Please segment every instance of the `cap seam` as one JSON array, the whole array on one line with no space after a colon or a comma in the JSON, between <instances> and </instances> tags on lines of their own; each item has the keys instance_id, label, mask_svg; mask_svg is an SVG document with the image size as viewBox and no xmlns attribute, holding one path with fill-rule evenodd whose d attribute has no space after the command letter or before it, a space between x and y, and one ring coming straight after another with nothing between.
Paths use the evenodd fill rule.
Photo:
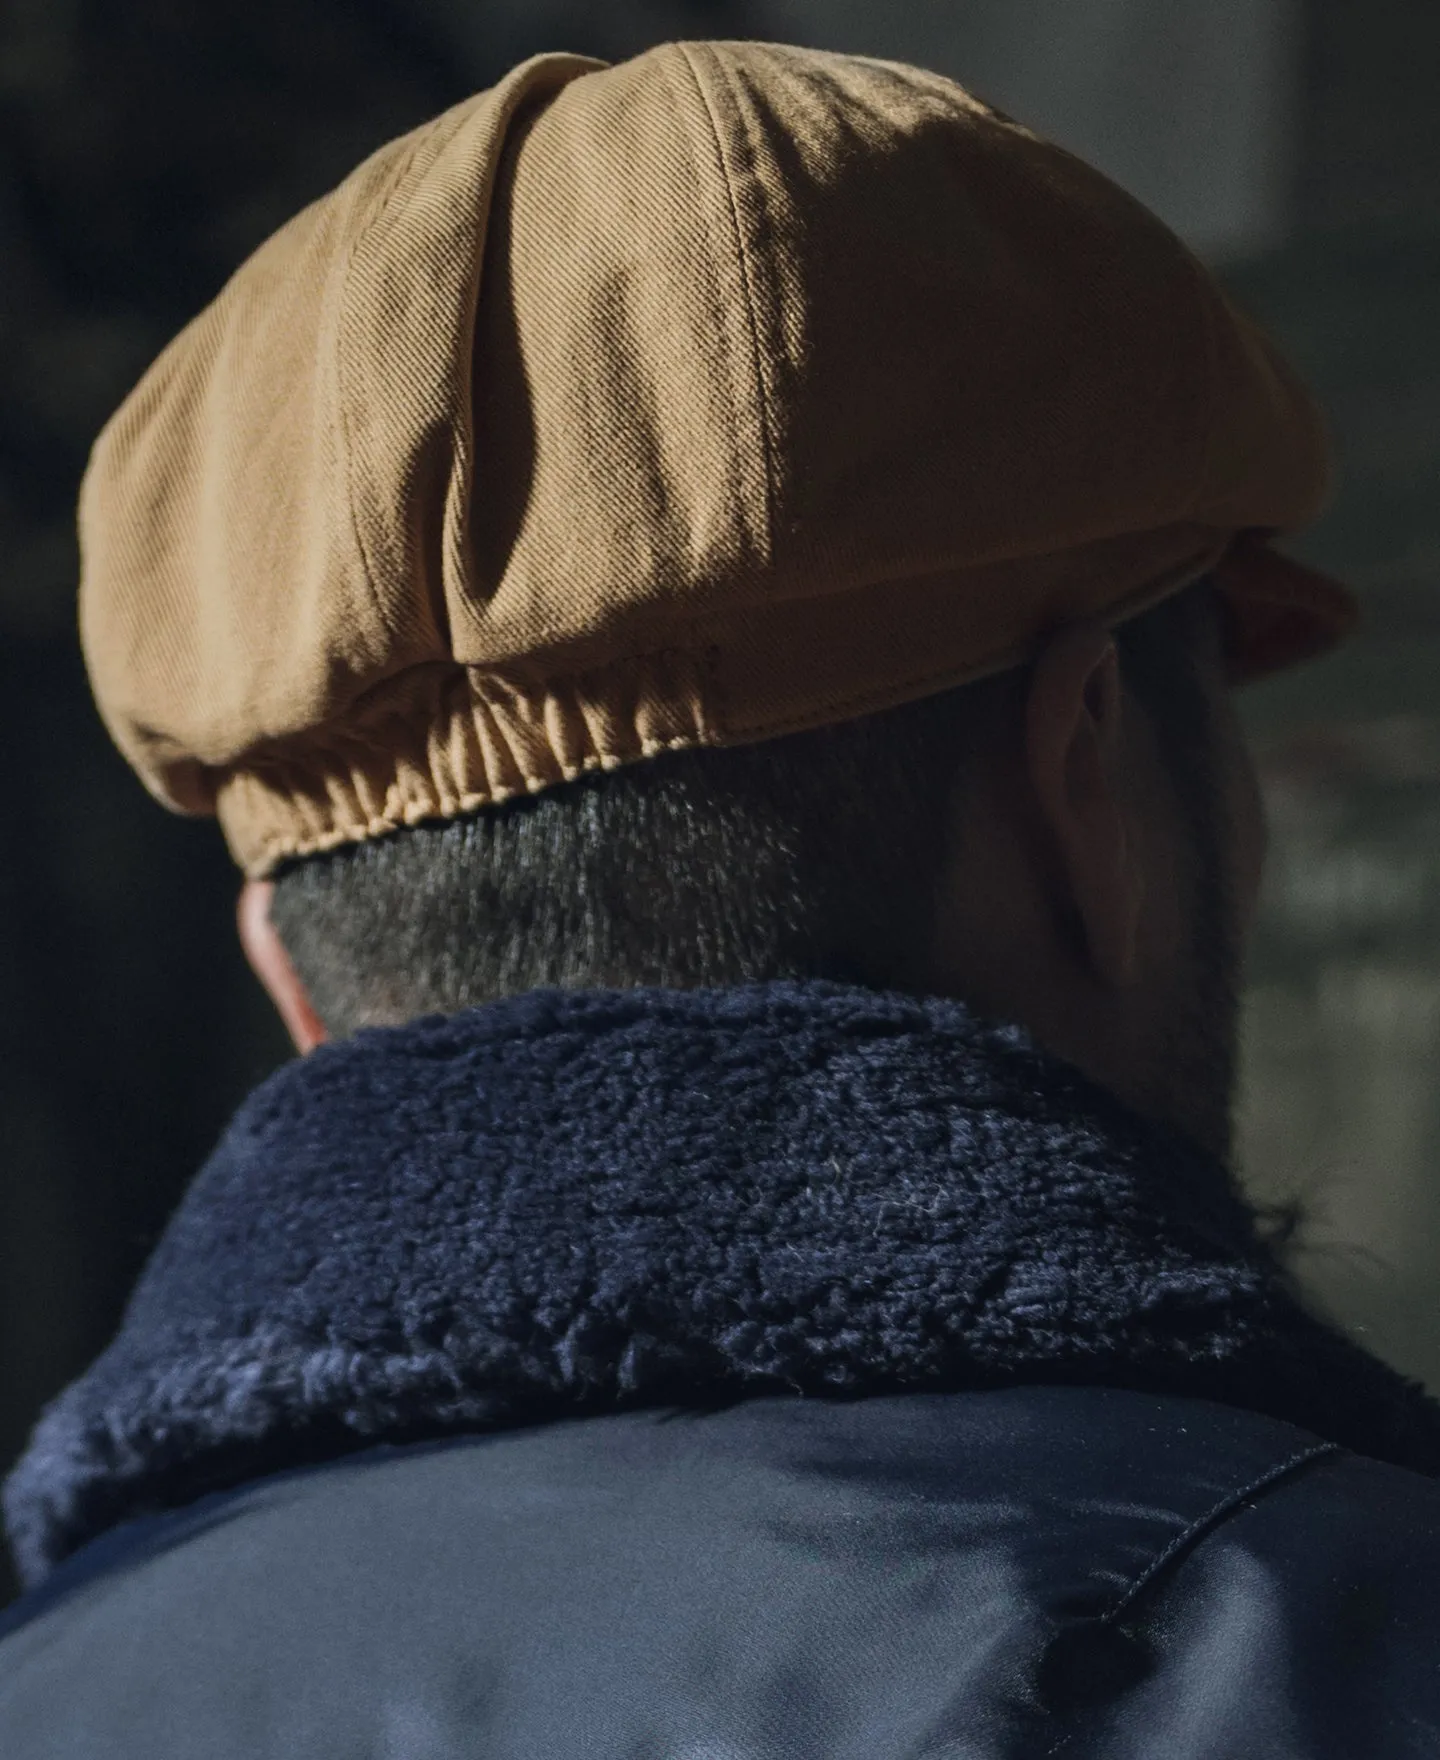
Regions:
<instances>
[{"instance_id":1,"label":"cap seam","mask_svg":"<svg viewBox=\"0 0 1440 1760\"><path fill-rule=\"evenodd\" d=\"M254 845L262 860L279 859L275 854L313 853L341 842L464 811L546 789L595 770L618 767L673 749L720 743L711 735L719 729L709 701L699 702L695 731L672 737L637 736L634 757L619 757L607 750L583 757L558 775L533 774L517 767L523 787L501 784L483 791L470 790L454 797L457 807L437 807L408 820L403 813L381 812L364 819L335 820L333 830L296 843L283 836L259 837ZM218 796L228 784L248 775L259 776L276 766L304 765L308 756L315 773L323 775L328 768L313 747L314 737L331 733L340 749L347 745L385 757L384 748L369 746L363 735L345 727L361 698L332 720L306 729L304 733L268 743L225 765L203 766L212 795ZM694 665L713 691L715 651L698 638L689 645L672 640L652 648L621 654L592 666L575 667L529 687L518 683L511 687L519 695L551 696L599 674L674 658ZM462 663L448 656L418 661L377 682L365 696L371 699L415 672L434 671L467 678L472 698L484 702L486 680L505 683L502 667ZM312 749L291 756L281 749L299 741Z\"/></svg>"},{"instance_id":2,"label":"cap seam","mask_svg":"<svg viewBox=\"0 0 1440 1760\"><path fill-rule=\"evenodd\" d=\"M505 785L486 790L471 790L454 798L454 805L426 808L412 816L383 812L364 820L336 821L328 831L296 841L278 835L258 839L244 865L266 869L278 861L312 855L351 842L400 830L431 820L449 819L553 788L596 772L625 767L671 751L753 743L857 717L945 686L960 687L1024 663L1032 647L1029 641L996 651L963 667L947 666L892 681L871 691L825 700L800 716L735 725L726 721L722 705L725 694L717 668L724 651L718 643L698 641L692 649L672 643L557 676L541 688L549 692L571 680L673 654L694 663L708 681L716 714L704 715L695 730L661 739L638 739L634 756L615 758L607 752L584 756L568 775L548 776L521 773L523 788ZM1106 612L1122 621L1177 591L1213 566L1213 558L1181 563L1160 582L1148 582ZM425 662L484 677L488 669L451 661ZM238 763L226 767L231 778L256 767ZM706 738L707 723L714 736Z\"/></svg>"},{"instance_id":3,"label":"cap seam","mask_svg":"<svg viewBox=\"0 0 1440 1760\"><path fill-rule=\"evenodd\" d=\"M672 639L639 649L627 649L590 664L571 666L539 678L532 684L509 683L524 667L535 665L534 656L518 656L511 660L462 661L449 654L420 658L372 682L370 686L322 721L310 723L302 730L257 744L251 753L271 752L292 741L307 742L330 731L341 729L359 712L363 712L374 698L410 675L429 669L467 675L473 680L494 680L522 694L546 694L614 670L672 657L695 658L705 651L706 641L697 629L691 643ZM224 763L203 766L213 774L227 774L250 767L241 758Z\"/></svg>"},{"instance_id":4,"label":"cap seam","mask_svg":"<svg viewBox=\"0 0 1440 1760\"><path fill-rule=\"evenodd\" d=\"M493 233L497 204L512 202L519 154L523 152L527 130L576 80L609 67L603 60L557 52L534 55L511 72L512 88L497 120L492 148L485 156L480 188L476 191L472 249L464 283L453 427L459 442L454 448L454 464L463 471L458 549L462 578L456 585L468 596L477 587L477 568L471 532L480 461L477 457L474 378L480 302L484 295L486 259ZM448 658L454 658L454 622L444 570L448 562L449 489L440 512L441 592L437 615ZM511 150L516 154L503 188L501 179ZM548 75L543 81L535 77L544 69ZM448 148L455 134L441 145Z\"/></svg>"},{"instance_id":5,"label":"cap seam","mask_svg":"<svg viewBox=\"0 0 1440 1760\"><path fill-rule=\"evenodd\" d=\"M753 722L724 729L739 743L754 737L774 737L865 715L872 709L890 708L913 690L924 693L932 686L971 685L1017 665L1023 665L1033 649L1033 641L1024 641L995 651L958 669L952 665L898 679L869 691L825 701L819 707L781 722ZM1202 578L1215 564L1215 560L1183 563L1162 583L1148 583L1113 605L1106 605L1106 617L1122 623Z\"/></svg>"},{"instance_id":6,"label":"cap seam","mask_svg":"<svg viewBox=\"0 0 1440 1760\"><path fill-rule=\"evenodd\" d=\"M496 87L454 106L448 113L449 128L420 127L394 170L389 186L374 212L349 244L342 273L342 320L336 342L339 367L340 419L345 445L344 473L346 506L367 589L381 626L392 638L403 634L386 610L380 592L376 562L366 542L356 501L358 456L351 419L352 372L348 346L353 332L351 298L355 259L363 245L375 236L390 214L423 151L428 149L432 166L485 108ZM541 55L522 63L507 76L510 87L496 117L495 152L487 158L483 209L477 231L465 347L473 362L475 313L483 267L483 254L500 157L516 119L528 97L537 96L532 78L535 69L566 57ZM438 606L429 607L445 647L451 647L450 614L442 580ZM453 427L462 427L469 410L470 390L464 385L456 393ZM564 85L548 93L552 98ZM470 487L473 493L473 458Z\"/></svg>"},{"instance_id":7,"label":"cap seam","mask_svg":"<svg viewBox=\"0 0 1440 1760\"><path fill-rule=\"evenodd\" d=\"M592 663L565 668L527 685L518 683L508 687L524 694L547 695L595 677L675 656L701 665L709 677L718 714L705 716L711 727L729 733L748 732L750 724L729 724L721 706L726 693L716 666L726 647L707 629L705 618L688 620L689 641L672 639L649 646L619 652ZM331 729L340 729L377 694L417 671L433 669L465 675L476 685L492 679L503 684L513 670L535 664L534 657L521 656L507 665L505 661L465 662L445 654L416 661L385 676L324 721L312 724L299 733L254 749L249 756L263 760L265 752L291 740L311 741ZM1207 551L1175 565L1159 578L1146 580L1099 614L1120 623L1168 595L1177 592L1220 563ZM954 668L943 667L826 704L826 711L947 676ZM203 765L209 775L228 775L261 766L238 759L222 765ZM1012 650L1006 649L974 663L982 667L994 665ZM879 583L866 583L852 591L862 592ZM791 724L766 721L765 726L785 727ZM811 718L807 714L795 718L797 725Z\"/></svg>"},{"instance_id":8,"label":"cap seam","mask_svg":"<svg viewBox=\"0 0 1440 1760\"><path fill-rule=\"evenodd\" d=\"M776 490L775 473L776 448L769 391L764 374L760 322L755 289L756 272L750 257L734 181L714 103L700 76L694 44L676 44L708 121L721 181L724 186L745 302L746 329L750 348L750 363L754 379L764 479L765 529L762 550L768 555L774 543Z\"/></svg>"},{"instance_id":9,"label":"cap seam","mask_svg":"<svg viewBox=\"0 0 1440 1760\"><path fill-rule=\"evenodd\" d=\"M336 338L339 415L344 447L345 501L355 547L360 559L363 578L381 629L392 637L398 634L381 598L374 563L364 537L356 501L356 446L351 422L350 397L352 382L349 354L352 282L355 260L362 245L374 234L430 136L419 130L395 169L391 182L377 210L354 236L346 253L342 274L342 318Z\"/></svg>"}]
</instances>

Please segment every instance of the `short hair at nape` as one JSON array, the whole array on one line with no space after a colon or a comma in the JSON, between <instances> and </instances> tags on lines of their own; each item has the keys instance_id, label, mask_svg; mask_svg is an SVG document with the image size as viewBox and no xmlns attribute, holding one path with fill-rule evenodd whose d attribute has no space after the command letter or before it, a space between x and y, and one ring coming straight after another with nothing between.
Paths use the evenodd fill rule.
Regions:
<instances>
[{"instance_id":1,"label":"short hair at nape","mask_svg":"<svg viewBox=\"0 0 1440 1760\"><path fill-rule=\"evenodd\" d=\"M922 988L956 796L973 757L1022 705L1018 673L948 690L880 713L747 746L679 751L577 780L458 819L415 827L286 865L277 875L271 916L318 1013L333 1036L434 1012L452 1012L538 987L709 987L786 977L816 977L904 989ZM1204 699L1194 675L1184 593L1122 626L1116 637L1127 684L1160 726L1186 792L1206 786L1195 764Z\"/></svg>"}]
</instances>

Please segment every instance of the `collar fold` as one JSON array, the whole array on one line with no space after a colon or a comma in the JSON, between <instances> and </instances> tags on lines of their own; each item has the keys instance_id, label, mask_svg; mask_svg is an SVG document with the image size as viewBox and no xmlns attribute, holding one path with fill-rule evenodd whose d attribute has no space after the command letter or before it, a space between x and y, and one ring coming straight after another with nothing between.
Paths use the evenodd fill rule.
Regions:
<instances>
[{"instance_id":1,"label":"collar fold","mask_svg":"<svg viewBox=\"0 0 1440 1760\"><path fill-rule=\"evenodd\" d=\"M116 1341L45 1413L4 1497L12 1546L28 1583L114 1522L265 1472L371 1444L633 1404L708 1404L760 1393L852 1397L908 1389L946 1392L1036 1381L1104 1383L1218 1399L1298 1422L1332 1441L1424 1471L1440 1471L1440 1406L1295 1304L1224 1170L1183 1139L1144 1122L1016 1030L979 1023L963 1006L820 983L779 982L721 991L539 992L460 1015L365 1033L285 1067L250 1096L190 1190L137 1286Z\"/></svg>"}]
</instances>

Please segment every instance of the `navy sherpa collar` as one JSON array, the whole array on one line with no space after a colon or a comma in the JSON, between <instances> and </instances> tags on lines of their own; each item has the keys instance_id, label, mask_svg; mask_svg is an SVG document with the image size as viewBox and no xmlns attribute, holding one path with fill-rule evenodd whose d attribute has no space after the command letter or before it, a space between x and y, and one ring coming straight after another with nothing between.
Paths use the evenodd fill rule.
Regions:
<instances>
[{"instance_id":1,"label":"navy sherpa collar","mask_svg":"<svg viewBox=\"0 0 1440 1760\"><path fill-rule=\"evenodd\" d=\"M981 1025L961 1006L816 983L777 983L717 992L542 992L452 1017L366 1033L284 1068L249 1099L190 1191L141 1279L115 1343L46 1413L5 1494L11 1541L28 1581L117 1520L264 1472L369 1444L632 1403L711 1403L753 1393L853 1396L909 1388L956 1390L1024 1381L1101 1382L1219 1398L1294 1420L1348 1446L1430 1471L1440 1467L1440 1407L1293 1305L1222 1170L1182 1140L1145 1124L1017 1031Z\"/></svg>"}]
</instances>

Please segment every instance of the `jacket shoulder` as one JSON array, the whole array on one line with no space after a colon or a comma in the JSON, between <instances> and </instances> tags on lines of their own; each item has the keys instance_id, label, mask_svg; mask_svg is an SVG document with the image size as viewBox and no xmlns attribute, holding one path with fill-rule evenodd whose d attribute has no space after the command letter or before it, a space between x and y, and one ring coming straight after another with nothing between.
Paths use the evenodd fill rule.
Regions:
<instances>
[{"instance_id":1,"label":"jacket shoulder","mask_svg":"<svg viewBox=\"0 0 1440 1760\"><path fill-rule=\"evenodd\" d=\"M1434 1590L1440 1575L1440 1486L1414 1473L1341 1451L1324 1451L1265 1485L1242 1491L1178 1542L1173 1556L1155 1560L1103 1620L1110 1647L1124 1656L1135 1685L1111 1705L1077 1713L1077 1737L1060 1755L1120 1751L1141 1732L1157 1753L1176 1754L1416 1757L1440 1754L1440 1608Z\"/></svg>"},{"instance_id":2,"label":"jacket shoulder","mask_svg":"<svg viewBox=\"0 0 1440 1760\"><path fill-rule=\"evenodd\" d=\"M265 1479L109 1536L14 1611L0 1649L0 1753L22 1760L338 1759L360 1751L597 1760L636 1753L881 1760L947 1750L1005 1757L1145 1754L1399 1760L1440 1752L1440 1613L1430 1588L1440 1573L1440 1487L1416 1475L1347 1454L1281 1422L1203 1402L1097 1389L1038 1388L847 1401L754 1400L717 1412L645 1411L390 1449Z\"/></svg>"}]
</instances>

